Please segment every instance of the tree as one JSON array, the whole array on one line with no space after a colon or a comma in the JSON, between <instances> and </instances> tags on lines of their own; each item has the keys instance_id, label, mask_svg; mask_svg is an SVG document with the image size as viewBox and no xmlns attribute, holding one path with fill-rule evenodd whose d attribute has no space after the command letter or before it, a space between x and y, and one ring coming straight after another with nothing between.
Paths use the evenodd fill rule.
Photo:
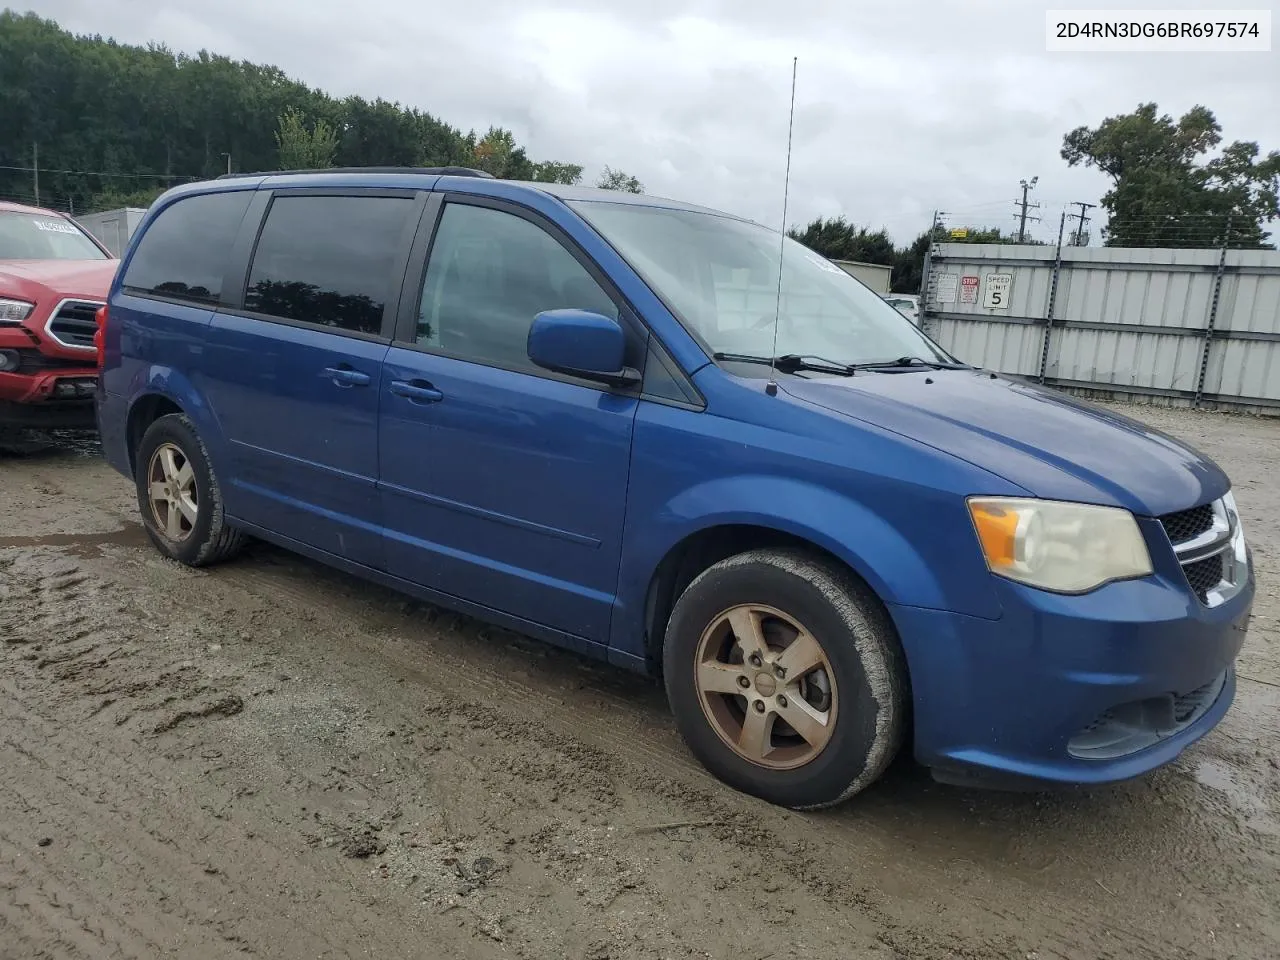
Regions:
<instances>
[{"instance_id":1,"label":"tree","mask_svg":"<svg viewBox=\"0 0 1280 960\"><path fill-rule=\"evenodd\" d=\"M894 263L896 253L893 243L885 229L873 232L865 227L857 227L840 215L829 219L818 218L800 230L793 228L787 232L790 237L829 259L853 261L888 265Z\"/></svg>"},{"instance_id":2,"label":"tree","mask_svg":"<svg viewBox=\"0 0 1280 960\"><path fill-rule=\"evenodd\" d=\"M283 170L297 170L318 169L331 167L338 147L338 137L326 121L318 118L308 130L302 111L289 106L279 118L276 138L279 154L279 168Z\"/></svg>"},{"instance_id":3,"label":"tree","mask_svg":"<svg viewBox=\"0 0 1280 960\"><path fill-rule=\"evenodd\" d=\"M1211 159L1203 159L1222 142L1220 125L1211 111L1198 104L1176 121L1169 114L1159 115L1156 103L1143 103L1131 114L1107 117L1094 129L1082 126L1065 135L1061 155L1069 166L1097 167L1112 180L1112 187L1100 200L1110 217L1104 236L1111 246L1154 246L1171 245L1253 247L1268 246L1264 224L1280 216L1280 150L1261 157L1257 142L1234 141Z\"/></svg>"},{"instance_id":4,"label":"tree","mask_svg":"<svg viewBox=\"0 0 1280 960\"><path fill-rule=\"evenodd\" d=\"M923 266L930 244L930 231L924 231L909 245L896 251L893 263L894 268L891 280L892 292L918 294L923 280ZM933 229L932 238L933 243L987 243L1018 244L1018 238L1013 235L1006 235L999 227L962 227L948 228L939 224ZM1043 245L1044 241L1027 239L1022 242L1032 245ZM953 231L963 232L963 236L953 236Z\"/></svg>"},{"instance_id":5,"label":"tree","mask_svg":"<svg viewBox=\"0 0 1280 960\"><path fill-rule=\"evenodd\" d=\"M127 207L142 208L148 208L168 188L164 187L156 187L131 190L123 190L111 188L95 195L91 207L92 211L114 210Z\"/></svg>"},{"instance_id":6,"label":"tree","mask_svg":"<svg viewBox=\"0 0 1280 960\"><path fill-rule=\"evenodd\" d=\"M503 179L530 180L534 177L535 166L528 158L523 148L517 146L512 132L502 128L490 127L486 134L477 141L473 150L474 164L477 168Z\"/></svg>"},{"instance_id":7,"label":"tree","mask_svg":"<svg viewBox=\"0 0 1280 960\"><path fill-rule=\"evenodd\" d=\"M553 161L546 161L535 164L532 179L537 182L556 183L570 185L578 185L581 181L583 169L582 165Z\"/></svg>"},{"instance_id":8,"label":"tree","mask_svg":"<svg viewBox=\"0 0 1280 960\"><path fill-rule=\"evenodd\" d=\"M466 133L425 112L386 100L331 96L294 80L275 67L235 60L206 51L177 53L159 45L130 46L96 36L74 35L40 16L0 10L0 195L33 199L33 144L38 145L40 199L61 209L85 210L118 205L121 190L213 177L225 171L228 152L238 170L270 170L278 167L479 165L501 176L575 182L582 169L566 162L534 163L507 130L493 129L486 134ZM282 157L282 133L289 148Z\"/></svg>"},{"instance_id":9,"label":"tree","mask_svg":"<svg viewBox=\"0 0 1280 960\"><path fill-rule=\"evenodd\" d=\"M643 193L643 186L637 178L620 170L614 169L606 165L596 184L599 189L613 190L638 194Z\"/></svg>"}]
</instances>

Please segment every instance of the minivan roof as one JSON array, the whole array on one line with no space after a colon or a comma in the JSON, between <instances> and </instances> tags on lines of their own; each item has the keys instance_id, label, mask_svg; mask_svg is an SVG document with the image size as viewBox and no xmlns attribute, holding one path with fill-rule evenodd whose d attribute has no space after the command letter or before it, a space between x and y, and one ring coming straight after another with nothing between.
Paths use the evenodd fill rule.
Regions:
<instances>
[{"instance_id":1,"label":"minivan roof","mask_svg":"<svg viewBox=\"0 0 1280 960\"><path fill-rule=\"evenodd\" d=\"M298 169L223 174L215 179L221 180L234 179L245 177L263 177L311 174L342 174L346 173L369 174L383 174L390 173L420 175L453 176L471 176L483 178L494 179L493 175L481 170L460 166L415 167L381 166Z\"/></svg>"},{"instance_id":2,"label":"minivan roof","mask_svg":"<svg viewBox=\"0 0 1280 960\"><path fill-rule=\"evenodd\" d=\"M325 186L387 186L389 178L438 177L433 189L440 190L452 188L463 192L485 194L498 193L500 187L536 191L564 201L590 201L697 212L747 222L746 218L715 209L657 196L566 184L498 179L485 172L465 167L382 167L354 167L307 170L286 170L225 174L204 184L230 185L237 180L254 180L257 187L270 187L274 180L288 178L295 186L298 180L312 177L325 179ZM200 193L198 182L187 185ZM453 179L453 183L442 183L446 179Z\"/></svg>"}]
</instances>

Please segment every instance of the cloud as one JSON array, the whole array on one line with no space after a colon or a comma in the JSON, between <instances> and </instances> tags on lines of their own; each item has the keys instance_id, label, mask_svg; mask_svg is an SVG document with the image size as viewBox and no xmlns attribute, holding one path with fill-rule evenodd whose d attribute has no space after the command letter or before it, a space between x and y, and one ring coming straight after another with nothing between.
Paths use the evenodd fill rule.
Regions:
<instances>
[{"instance_id":1,"label":"cloud","mask_svg":"<svg viewBox=\"0 0 1280 960\"><path fill-rule=\"evenodd\" d=\"M1198 102L1216 111L1228 139L1260 140L1264 149L1280 148L1280 115L1269 106L1280 89L1280 56L1273 54L1046 54L1043 8L1015 0L973 0L964 4L917 0L872 5L812 0L652 0L647 4L605 0L493 0L474 4L328 0L226 0L216 5L186 0L42 0L40 13L72 30L268 62L331 94L380 97L414 105L462 128L510 127L534 158L581 162L592 177L607 164L637 175L649 191L718 207L773 225L780 223L792 57L800 57L789 222L836 214L889 231L902 243L924 230L934 209L948 210L954 222L1011 226L1018 179L1039 175L1040 237L1055 235L1061 209L1072 200L1096 201L1108 185L1097 172L1068 169L1058 155L1063 133L1151 100L1176 116ZM1234 6L1197 0L1194 7Z\"/></svg>"}]
</instances>

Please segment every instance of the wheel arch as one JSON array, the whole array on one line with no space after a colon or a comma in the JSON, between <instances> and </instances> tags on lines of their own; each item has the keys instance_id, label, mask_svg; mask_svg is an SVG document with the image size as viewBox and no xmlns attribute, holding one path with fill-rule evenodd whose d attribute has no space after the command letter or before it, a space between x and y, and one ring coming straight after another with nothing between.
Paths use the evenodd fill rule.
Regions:
<instances>
[{"instance_id":1,"label":"wheel arch","mask_svg":"<svg viewBox=\"0 0 1280 960\"><path fill-rule=\"evenodd\" d=\"M709 567L731 556L757 549L798 549L851 575L880 602L890 623L888 604L898 599L893 587L880 571L870 565L860 556L818 531L783 527L760 519L708 523L690 532L669 547L655 567L649 581L644 600L644 657L655 672L659 671L666 628L675 602L690 582Z\"/></svg>"},{"instance_id":2,"label":"wheel arch","mask_svg":"<svg viewBox=\"0 0 1280 960\"><path fill-rule=\"evenodd\" d=\"M136 475L137 467L137 450L143 436L152 423L164 416L174 414L181 414L185 412L181 406L170 397L159 393L145 393L136 399L129 408L126 425L126 441L131 475Z\"/></svg>"},{"instance_id":3,"label":"wheel arch","mask_svg":"<svg viewBox=\"0 0 1280 960\"><path fill-rule=\"evenodd\" d=\"M199 430L202 440L211 447L218 447L221 435L212 412L197 389L187 376L168 366L152 365L139 380L139 385L128 405L125 437L131 475L136 472L136 448L148 427L162 416L174 413L186 414Z\"/></svg>"}]
</instances>

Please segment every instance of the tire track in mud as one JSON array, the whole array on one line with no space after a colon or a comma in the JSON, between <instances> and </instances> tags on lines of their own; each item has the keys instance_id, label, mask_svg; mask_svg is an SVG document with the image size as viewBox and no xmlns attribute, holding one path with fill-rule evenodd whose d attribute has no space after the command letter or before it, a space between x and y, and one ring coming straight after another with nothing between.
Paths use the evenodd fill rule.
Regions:
<instances>
[{"instance_id":1,"label":"tire track in mud","mask_svg":"<svg viewBox=\"0 0 1280 960\"><path fill-rule=\"evenodd\" d=\"M1170 958L1193 955L1156 929L1126 929L1124 920L1102 916L1095 910L1078 912L1060 899L1044 903L1044 916L1058 915L1029 942L1012 933L992 940L934 930L927 934L895 917L880 880L904 895L912 888L946 888L945 870L930 879L928 866L913 862L905 875L848 877L847 863L890 865L899 853L891 842L836 814L789 813L726 791L689 758L666 717L660 693L634 695L618 692L618 684L645 682L543 651L545 657L561 660L554 672L552 697L536 675L522 681L519 666L502 662L505 652L491 642L506 636L517 648L525 644L504 631L411 601L293 557L277 554L265 566L250 561L218 570L214 576L278 609L293 606L293 614L342 626L342 658L372 658L453 700L444 710L500 737L514 748L532 741L561 755L562 770L541 776L564 779L577 772L584 785L615 799L614 782L641 776L649 793L674 805L687 817L717 822L716 839L746 855L773 844L775 835L801 834L808 839L787 845L776 866L833 909L854 908L876 921L881 942L903 957L1012 955L1016 950L1067 957L1080 949L1081 929L1104 931L1096 948L1124 957ZM969 900L951 904L950 913L968 913L965 923L972 929L974 908L984 911L1012 932L1023 926L1025 902L1015 912ZM583 708L574 703L574 693L589 688L592 702ZM413 614L431 619L426 631L413 628ZM654 708L663 715L659 724L652 723ZM519 756L509 770L520 773ZM523 717L537 718L534 728Z\"/></svg>"},{"instance_id":2,"label":"tire track in mud","mask_svg":"<svg viewBox=\"0 0 1280 960\"><path fill-rule=\"evenodd\" d=\"M46 535L26 522L0 548L0 765L33 771L0 794L0 941L74 957L79 935L8 904L3 866L53 823L54 846L34 849L47 862L70 835L123 880L105 888L62 866L40 883L125 939L124 956L162 929L210 946L207 954L418 956L425 941L449 956L547 958L794 955L924 959L1270 957L1277 938L1277 846L1267 836L1227 822L1227 801L1210 804L1194 781L1195 759L1145 785L1076 801L1028 801L936 788L901 770L844 809L796 816L726 791L692 762L670 724L660 691L640 680L409 600L269 548L255 547L244 561L204 573L162 562L133 532ZM80 461L40 472L86 506L115 518L127 492L100 463ZM1235 775L1276 745L1275 726L1231 727L1230 719L1199 753ZM147 883L163 886L170 898L160 920ZM44 822L18 811L55 796ZM212 903L223 909L221 928L202 921ZM14 742L41 761L10 759ZM243 711L217 715L235 697Z\"/></svg>"},{"instance_id":3,"label":"tire track in mud","mask_svg":"<svg viewBox=\"0 0 1280 960\"><path fill-rule=\"evenodd\" d=\"M29 683L50 674L0 678L0 768L6 771L0 790L0 887L11 892L0 912L21 934L12 941L36 944L49 955L126 956L242 956L284 940L297 956L345 956L357 944L380 947L387 956L413 956L412 928L386 924L386 918L360 904L348 878L325 861L308 869L305 842L292 820L272 839L272 820L261 810L245 810L256 830L237 829L228 816L237 799L208 778L185 779L170 766L200 748L179 749L160 759L137 749L139 743L115 722L67 724L64 698L50 710L43 685ZM157 746L175 737L134 731ZM53 836L46 847L31 840L46 831ZM75 857L71 865L55 866L58 854ZM274 902L281 912L260 909Z\"/></svg>"}]
</instances>

